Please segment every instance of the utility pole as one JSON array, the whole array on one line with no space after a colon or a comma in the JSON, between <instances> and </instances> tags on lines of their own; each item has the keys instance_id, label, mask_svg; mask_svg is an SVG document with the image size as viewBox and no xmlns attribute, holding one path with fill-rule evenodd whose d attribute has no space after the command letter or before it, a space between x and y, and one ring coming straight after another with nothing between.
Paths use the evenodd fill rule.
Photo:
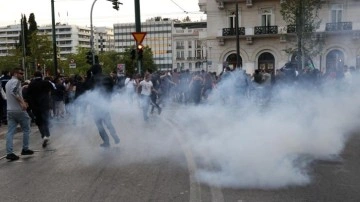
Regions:
<instances>
[{"instance_id":1,"label":"utility pole","mask_svg":"<svg viewBox=\"0 0 360 202\"><path fill-rule=\"evenodd\" d=\"M298 6L297 11L296 26L296 30L298 39L297 44L298 48L296 57L297 61L297 68L299 68L303 69L304 62L303 52L303 45L302 43L304 27L303 18L303 5L302 0L300 0Z\"/></svg>"},{"instance_id":2,"label":"utility pole","mask_svg":"<svg viewBox=\"0 0 360 202\"><path fill-rule=\"evenodd\" d=\"M57 58L57 53L56 40L56 36L55 21L55 17L54 4L54 0L51 0L51 4L52 18L52 34L53 50L53 56L54 70L54 72L55 70L54 75L57 76L58 67Z\"/></svg>"},{"instance_id":3,"label":"utility pole","mask_svg":"<svg viewBox=\"0 0 360 202\"><path fill-rule=\"evenodd\" d=\"M141 32L141 26L140 9L140 5L139 0L134 0L135 8L135 24L136 32ZM138 56L137 58L136 56L137 60L138 73L141 74L141 70L142 64L141 60ZM138 42L136 42L136 47L138 47ZM138 54L138 52L135 53Z\"/></svg>"},{"instance_id":4,"label":"utility pole","mask_svg":"<svg viewBox=\"0 0 360 202\"><path fill-rule=\"evenodd\" d=\"M25 23L24 21L25 17L26 16L22 15L21 22L22 38L22 69L25 70L26 66L25 68L26 58L26 49L25 32ZM28 78L27 71L25 71L26 73L26 78Z\"/></svg>"},{"instance_id":5,"label":"utility pole","mask_svg":"<svg viewBox=\"0 0 360 202\"><path fill-rule=\"evenodd\" d=\"M92 4L91 10L90 13L90 27L91 31L90 44L92 56L92 65L94 65L96 61L95 60L95 54L94 41L94 37L93 20L93 9L95 4L97 0L94 0ZM118 10L119 8L120 3L122 6L122 3L117 0L107 0L111 2L112 2L114 10Z\"/></svg>"},{"instance_id":6,"label":"utility pole","mask_svg":"<svg viewBox=\"0 0 360 202\"><path fill-rule=\"evenodd\" d=\"M93 17L92 19L93 13L93 9L95 4L97 0L94 0L91 8L90 17L90 25L91 31L90 44L92 56L92 65L96 64L95 63L95 57L94 42L94 38L93 23Z\"/></svg>"},{"instance_id":7,"label":"utility pole","mask_svg":"<svg viewBox=\"0 0 360 202\"><path fill-rule=\"evenodd\" d=\"M239 23L238 6L238 0L236 1L236 5L235 24L236 42L236 68L240 68L240 47L239 30Z\"/></svg>"}]
</instances>

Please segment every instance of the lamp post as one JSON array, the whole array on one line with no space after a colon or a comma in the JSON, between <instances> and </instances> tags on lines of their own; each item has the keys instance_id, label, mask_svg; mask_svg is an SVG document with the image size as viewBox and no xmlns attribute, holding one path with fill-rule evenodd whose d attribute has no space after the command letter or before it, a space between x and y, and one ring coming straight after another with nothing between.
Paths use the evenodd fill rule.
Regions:
<instances>
[{"instance_id":1,"label":"lamp post","mask_svg":"<svg viewBox=\"0 0 360 202\"><path fill-rule=\"evenodd\" d=\"M139 0L134 0L135 12L135 24L136 32L141 32L141 25L140 8L140 4ZM139 58L140 57L137 57L137 61L138 73L141 74L142 62ZM136 46L140 45L137 42Z\"/></svg>"},{"instance_id":2,"label":"lamp post","mask_svg":"<svg viewBox=\"0 0 360 202\"><path fill-rule=\"evenodd\" d=\"M236 1L236 14L235 25L236 41L236 64L237 68L240 68L240 47L239 30L239 23L238 6L238 1Z\"/></svg>"},{"instance_id":3,"label":"lamp post","mask_svg":"<svg viewBox=\"0 0 360 202\"><path fill-rule=\"evenodd\" d=\"M54 0L51 0L52 19L52 34L53 50L53 56L54 70L54 72L55 70L54 75L57 76L58 66L57 59L57 55L56 40L56 36L55 19L54 2Z\"/></svg>"},{"instance_id":4,"label":"lamp post","mask_svg":"<svg viewBox=\"0 0 360 202\"><path fill-rule=\"evenodd\" d=\"M90 25L91 33L90 40L90 44L92 56L92 63L94 66L95 62L95 55L94 42L94 38L93 21L93 9L95 4L97 0L94 0L91 8L90 15ZM113 3L113 8L116 10L120 9L119 8L119 4L123 5L122 4L122 3L117 0L107 0L110 1Z\"/></svg>"},{"instance_id":5,"label":"lamp post","mask_svg":"<svg viewBox=\"0 0 360 202\"><path fill-rule=\"evenodd\" d=\"M94 0L91 8L90 17L90 25L91 33L90 40L90 44L92 56L92 65L96 64L95 63L95 56L94 51L95 53L94 46L94 38L93 23L93 17L92 19L93 13L93 9L95 4L97 0Z\"/></svg>"}]
</instances>

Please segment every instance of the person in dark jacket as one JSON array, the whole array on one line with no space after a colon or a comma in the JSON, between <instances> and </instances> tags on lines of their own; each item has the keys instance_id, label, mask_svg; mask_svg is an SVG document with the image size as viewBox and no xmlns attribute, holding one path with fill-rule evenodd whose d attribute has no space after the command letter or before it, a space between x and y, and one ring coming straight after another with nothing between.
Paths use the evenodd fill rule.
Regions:
<instances>
[{"instance_id":1,"label":"person in dark jacket","mask_svg":"<svg viewBox=\"0 0 360 202\"><path fill-rule=\"evenodd\" d=\"M6 99L4 99L0 97L0 125L3 124L7 125L7 103ZM2 76L0 78L1 87L3 88L4 92L6 92L5 87L6 83L12 78L10 75L10 71L5 70L5 71L2 72Z\"/></svg>"},{"instance_id":2,"label":"person in dark jacket","mask_svg":"<svg viewBox=\"0 0 360 202\"><path fill-rule=\"evenodd\" d=\"M43 79L42 74L39 70L34 73L34 79L30 83L28 87L27 94L27 98L29 102L29 105L35 117L35 122L39 129L42 139L43 137L43 142L42 146L45 147L47 146L50 137L49 122L50 109L51 99L51 93L54 89L53 85L48 81Z\"/></svg>"},{"instance_id":3,"label":"person in dark jacket","mask_svg":"<svg viewBox=\"0 0 360 202\"><path fill-rule=\"evenodd\" d=\"M100 146L103 147L110 147L110 142L108 134L105 130L104 125L108 128L110 134L114 140L115 144L119 144L120 140L112 123L110 114L106 106L98 106L93 103L94 120L99 132L99 134L103 142ZM94 64L91 68L88 73L89 77L88 79L90 84L91 90L97 90L97 92L101 93L101 97L106 98L104 99L110 100L111 96L113 92L114 84L112 78L109 76L103 75L101 66L98 64Z\"/></svg>"}]
</instances>

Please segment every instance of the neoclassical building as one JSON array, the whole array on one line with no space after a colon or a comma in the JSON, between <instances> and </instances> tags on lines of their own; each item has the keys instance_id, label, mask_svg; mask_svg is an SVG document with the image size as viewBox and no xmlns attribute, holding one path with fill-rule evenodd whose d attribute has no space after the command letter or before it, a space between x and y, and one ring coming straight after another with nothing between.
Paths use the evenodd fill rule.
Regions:
<instances>
[{"instance_id":1,"label":"neoclassical building","mask_svg":"<svg viewBox=\"0 0 360 202\"><path fill-rule=\"evenodd\" d=\"M292 56L284 51L295 44L288 39L294 38L294 31L290 26L286 24L280 12L281 4L284 0L199 0L199 4L200 10L207 14L207 35L206 42L208 51L207 60L212 62L209 71L215 71L220 72L225 62L231 67L236 67L236 32L235 27L236 1L238 5L239 26L240 64L248 73L252 73L255 69L264 68L270 70L281 68ZM314 36L323 41L323 48L320 54L312 59L317 67L323 72L328 68L344 65L360 68L360 19L358 15L358 10L360 7L360 1L356 0L321 0L322 6L318 16L322 19L321 23Z\"/></svg>"}]
</instances>

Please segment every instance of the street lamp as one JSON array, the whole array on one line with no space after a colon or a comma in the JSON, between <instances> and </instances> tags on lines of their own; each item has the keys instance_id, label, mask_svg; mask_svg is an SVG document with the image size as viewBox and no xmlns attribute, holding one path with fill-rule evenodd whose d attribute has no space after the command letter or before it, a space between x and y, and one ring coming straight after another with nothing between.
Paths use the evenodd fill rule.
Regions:
<instances>
[{"instance_id":1,"label":"street lamp","mask_svg":"<svg viewBox=\"0 0 360 202\"><path fill-rule=\"evenodd\" d=\"M90 42L92 57L92 63L94 66L95 62L95 56L94 52L95 54L94 45L94 39L93 22L93 17L92 19L93 12L93 8L97 0L94 0L91 8L90 15L90 23L91 33ZM116 10L120 9L119 8L120 3L122 6L122 3L117 0L108 0L106 1L111 1L113 5L113 8Z\"/></svg>"}]
</instances>

